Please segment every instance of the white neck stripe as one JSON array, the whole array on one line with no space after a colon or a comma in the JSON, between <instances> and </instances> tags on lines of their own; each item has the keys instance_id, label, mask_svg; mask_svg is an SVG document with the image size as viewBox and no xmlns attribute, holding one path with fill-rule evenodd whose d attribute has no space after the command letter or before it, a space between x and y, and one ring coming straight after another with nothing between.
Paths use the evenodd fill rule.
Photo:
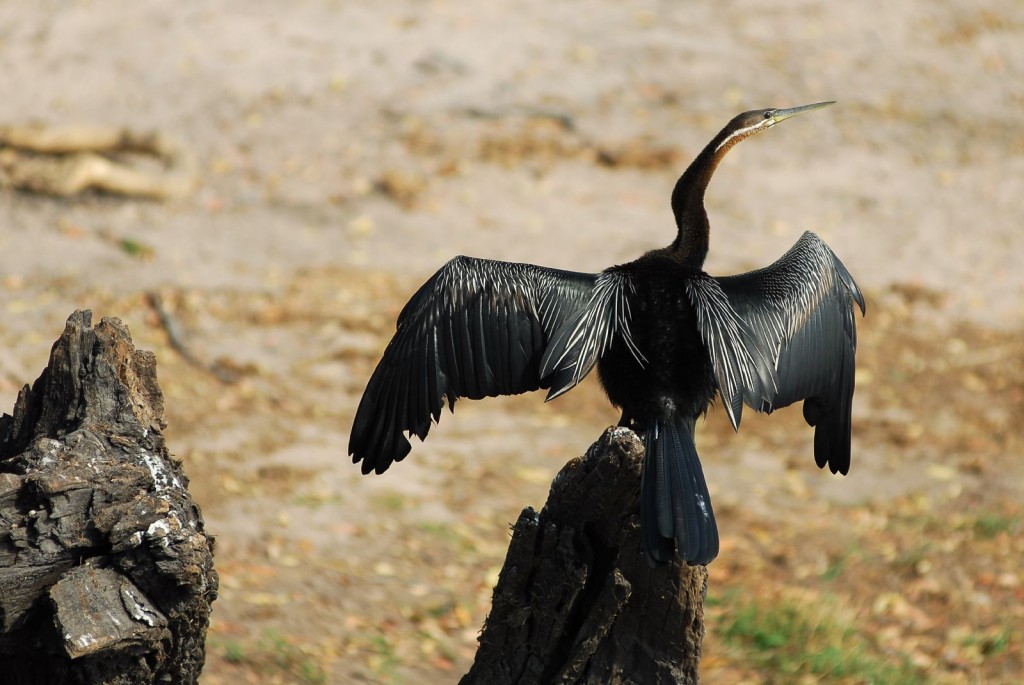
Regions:
<instances>
[{"instance_id":1,"label":"white neck stripe","mask_svg":"<svg viewBox=\"0 0 1024 685\"><path fill-rule=\"evenodd\" d=\"M731 143L748 136L755 132L766 124L769 120L765 120L752 125L735 131L725 139L715 148L715 152L717 152L723 147Z\"/></svg>"}]
</instances>

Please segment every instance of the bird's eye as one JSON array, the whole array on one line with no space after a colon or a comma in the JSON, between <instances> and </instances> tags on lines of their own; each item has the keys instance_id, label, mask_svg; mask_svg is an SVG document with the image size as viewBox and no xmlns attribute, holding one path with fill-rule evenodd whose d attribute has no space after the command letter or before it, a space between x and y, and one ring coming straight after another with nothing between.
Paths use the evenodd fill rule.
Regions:
<instances>
[{"instance_id":1,"label":"bird's eye","mask_svg":"<svg viewBox=\"0 0 1024 685\"><path fill-rule=\"evenodd\" d=\"M773 118L774 114L775 114L775 110L766 110L764 113L763 118L767 120Z\"/></svg>"}]
</instances>

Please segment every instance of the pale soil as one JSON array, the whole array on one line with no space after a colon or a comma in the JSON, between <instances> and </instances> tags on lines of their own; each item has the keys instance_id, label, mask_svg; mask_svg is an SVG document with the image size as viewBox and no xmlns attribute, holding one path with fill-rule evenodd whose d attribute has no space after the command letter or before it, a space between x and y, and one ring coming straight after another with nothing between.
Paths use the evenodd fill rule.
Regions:
<instances>
[{"instance_id":1,"label":"pale soil","mask_svg":"<svg viewBox=\"0 0 1024 685\"><path fill-rule=\"evenodd\" d=\"M1024 192L1024 8L1012 0L975 3L649 2L378 2L187 2L6 2L0 9L0 123L87 123L159 129L191 144L202 162L202 187L188 200L164 204L92 195L68 202L0 190L0 387L11 406L18 388L36 377L68 314L78 306L126 320L140 345L157 351L168 408L168 436L217 541L222 594L216 606L205 682L454 682L468 665L512 522L523 505L541 506L552 475L617 417L593 383L545 407L537 396L461 404L407 460L382 477L362 478L344 455L353 407L407 295L451 255L468 254L595 271L671 240L668 194L680 170L730 116L745 109L837 99L837 106L787 123L731 152L711 185L712 274L743 270L774 260L807 228L825 237L870 297L862 331L853 470L844 480L817 472L798 410L767 418L747 416L739 436L713 411L698 439L726 543L711 571L711 590L736 588L762 596L836 597L857 631L936 681L1011 683L1024 679L1021 528L1024 280L1020 202ZM705 663L707 682L760 682L771 678L722 641L712 609ZM174 352L144 295L159 290L197 356L235 371L240 380L227 385ZM987 537L972 534L987 516L1008 524ZM1005 633L1011 640L1001 651L976 646Z\"/></svg>"}]
</instances>

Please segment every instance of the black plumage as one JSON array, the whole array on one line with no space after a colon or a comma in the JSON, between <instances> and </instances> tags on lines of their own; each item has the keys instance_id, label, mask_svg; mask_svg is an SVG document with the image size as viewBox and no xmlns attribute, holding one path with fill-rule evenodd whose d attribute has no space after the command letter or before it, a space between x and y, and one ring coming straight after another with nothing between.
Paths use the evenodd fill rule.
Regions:
<instances>
[{"instance_id":1,"label":"black plumage","mask_svg":"<svg viewBox=\"0 0 1024 685\"><path fill-rule=\"evenodd\" d=\"M803 399L805 420L815 428L814 452L817 465L845 475L850 465L851 408L854 385L856 338L853 306L865 307L862 295L846 268L822 240L809 231L773 265L743 275L715 278L701 270L709 245L709 225L704 205L704 193L717 164L734 144L787 118L833 104L823 103L790 109L749 111L734 118L705 148L678 180L671 199L678 232L673 244L597 274L569 272L537 266L463 257L452 259L417 291L399 315L397 330L367 386L356 413L348 450L364 472L382 472L408 454L412 434L423 439L447 402L547 389L549 400L571 389L596 366L608 398L623 411L620 422L642 434L646 450L641 489L641 521L646 552L656 562L668 561L675 550L689 564L707 564L718 554L718 529L694 441L694 424L719 394L731 424L738 429L744 405L768 413Z\"/></svg>"},{"instance_id":2,"label":"black plumage","mask_svg":"<svg viewBox=\"0 0 1024 685\"><path fill-rule=\"evenodd\" d=\"M448 262L412 296L398 317L397 330L369 382L358 407L348 449L365 472L383 473L393 462L403 459L411 449L406 433L425 439L432 422L438 421L445 399L451 409L457 399L516 394L564 383L571 371L559 371L542 380L539 361L557 331L570 317L586 307L599 275L563 271L535 266L459 256Z\"/></svg>"}]
</instances>

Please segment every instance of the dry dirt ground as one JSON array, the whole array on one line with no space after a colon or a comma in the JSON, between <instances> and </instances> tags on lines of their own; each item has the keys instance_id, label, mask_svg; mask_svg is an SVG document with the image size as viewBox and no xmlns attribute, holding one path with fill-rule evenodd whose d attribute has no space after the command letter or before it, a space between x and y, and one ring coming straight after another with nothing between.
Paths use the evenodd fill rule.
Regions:
<instances>
[{"instance_id":1,"label":"dry dirt ground","mask_svg":"<svg viewBox=\"0 0 1024 685\"><path fill-rule=\"evenodd\" d=\"M468 668L512 523L523 505L542 505L551 477L617 417L592 382L547 406L536 395L460 405L406 461L380 477L360 477L344 453L354 406L409 293L450 256L468 254L595 271L671 240L667 197L680 170L721 125L739 110L836 99L838 106L787 123L735 149L710 187L711 273L734 272L770 262L809 228L825 237L868 294L868 318L862 319L852 473L840 479L813 467L810 433L794 409L763 418L748 413L738 436L714 410L697 434L723 537L722 555L711 567L703 677L707 683L1016 683L1024 681L1024 342L1024 230L1024 7L1017 0L835 3L737 0L723 3L502 2L183 2L62 2L4 3L0 10L0 123L86 123L158 129L190 144L201 161L201 184L187 200L159 203L92 194L66 201L0 189L0 390L10 407L20 386L36 377L69 312L80 307L127 321L139 346L156 351L167 403L169 444L192 478L191 489L217 539L222 593L215 606L203 683L452 683ZM153 305L156 294L196 359L174 349Z\"/></svg>"}]
</instances>

